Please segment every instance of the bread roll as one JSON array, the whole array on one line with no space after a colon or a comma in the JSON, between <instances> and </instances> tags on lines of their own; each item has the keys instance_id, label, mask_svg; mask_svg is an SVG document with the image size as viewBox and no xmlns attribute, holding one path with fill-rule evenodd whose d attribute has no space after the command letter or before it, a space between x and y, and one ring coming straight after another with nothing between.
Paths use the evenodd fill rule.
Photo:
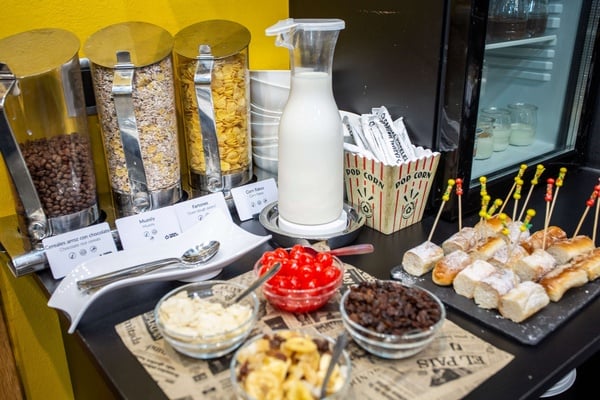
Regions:
<instances>
[{"instance_id":1,"label":"bread roll","mask_svg":"<svg viewBox=\"0 0 600 400\"><path fill-rule=\"evenodd\" d=\"M496 215L488 219L484 219L478 222L474 227L478 233L479 237L483 240L489 237L493 237L500 233L504 226L503 221ZM508 224L511 220L510 217L507 217L504 222Z\"/></svg>"},{"instance_id":2,"label":"bread roll","mask_svg":"<svg viewBox=\"0 0 600 400\"><path fill-rule=\"evenodd\" d=\"M484 278L490 275L496 271L496 267L484 260L475 260L461 271L457 274L453 282L453 287L456 293L468 298L473 298L476 285Z\"/></svg>"},{"instance_id":3,"label":"bread roll","mask_svg":"<svg viewBox=\"0 0 600 400\"><path fill-rule=\"evenodd\" d=\"M493 257L497 252L501 251L507 247L507 243L503 237L498 236L488 238L482 243L481 243L472 250L470 254L473 259L487 260Z\"/></svg>"},{"instance_id":4,"label":"bread roll","mask_svg":"<svg viewBox=\"0 0 600 400\"><path fill-rule=\"evenodd\" d=\"M580 256L576 258L573 262L573 266L583 270L587 272L588 281L592 281L600 277L600 248L596 248L584 256Z\"/></svg>"},{"instance_id":5,"label":"bread roll","mask_svg":"<svg viewBox=\"0 0 600 400\"><path fill-rule=\"evenodd\" d=\"M595 248L594 242L587 236L583 235L579 235L572 238L555 241L551 246L547 247L546 251L551 254L559 265L567 263L572 259L578 256L589 252Z\"/></svg>"},{"instance_id":6,"label":"bread roll","mask_svg":"<svg viewBox=\"0 0 600 400\"><path fill-rule=\"evenodd\" d=\"M435 263L441 259L444 255L443 249L439 246L430 241L425 241L419 245L405 252L403 256L402 263L404 270L408 273L415 276L420 276L432 270Z\"/></svg>"},{"instance_id":7,"label":"bread roll","mask_svg":"<svg viewBox=\"0 0 600 400\"><path fill-rule=\"evenodd\" d=\"M435 263L432 273L432 281L438 285L445 286L451 285L456 275L473 261L469 254L462 250L455 250L455 251L446 255L441 259Z\"/></svg>"},{"instance_id":8,"label":"bread roll","mask_svg":"<svg viewBox=\"0 0 600 400\"><path fill-rule=\"evenodd\" d=\"M544 235L544 230L540 230L533 233L530 237L526 239L521 241L520 244L531 254L537 249L541 249L543 245ZM549 226L546 231L546 239L545 248L547 248L557 241L562 240L567 238L566 232L559 227L555 226Z\"/></svg>"},{"instance_id":9,"label":"bread roll","mask_svg":"<svg viewBox=\"0 0 600 400\"><path fill-rule=\"evenodd\" d=\"M521 232L521 227L523 223L520 221L512 221L507 224L509 231L508 237L510 243L518 243L522 241L527 240L530 236L530 231L527 229Z\"/></svg>"},{"instance_id":10,"label":"bread roll","mask_svg":"<svg viewBox=\"0 0 600 400\"><path fill-rule=\"evenodd\" d=\"M521 246L517 244L510 244L495 253L492 258L486 260L497 267L502 268L506 268L513 269L516 264L520 259L529 255L525 249Z\"/></svg>"},{"instance_id":11,"label":"bread roll","mask_svg":"<svg viewBox=\"0 0 600 400\"><path fill-rule=\"evenodd\" d=\"M525 320L549 304L550 300L544 288L538 283L530 281L520 282L515 288L514 288L500 298L498 305L498 310L502 316L518 323Z\"/></svg>"},{"instance_id":12,"label":"bread roll","mask_svg":"<svg viewBox=\"0 0 600 400\"><path fill-rule=\"evenodd\" d=\"M449 254L457 250L460 250L464 252L468 252L476 246L479 240L479 236L477 230L472 227L465 227L451 236L442 243L442 248L445 254Z\"/></svg>"},{"instance_id":13,"label":"bread roll","mask_svg":"<svg viewBox=\"0 0 600 400\"><path fill-rule=\"evenodd\" d=\"M514 266L513 269L521 281L533 281L537 282L541 277L551 271L556 265L554 257L544 250L540 249L536 249L533 253L518 260Z\"/></svg>"},{"instance_id":14,"label":"bread roll","mask_svg":"<svg viewBox=\"0 0 600 400\"><path fill-rule=\"evenodd\" d=\"M487 309L494 309L498 308L498 304L500 297L507 293L519 283L519 280L516 274L510 269L497 269L494 273L484 278L476 285L473 297L475 302L479 307Z\"/></svg>"},{"instance_id":15,"label":"bread roll","mask_svg":"<svg viewBox=\"0 0 600 400\"><path fill-rule=\"evenodd\" d=\"M556 302L560 300L566 291L572 288L582 286L588 282L588 276L585 270L576 267L572 264L565 264L557 267L541 278L539 282L545 289L551 301Z\"/></svg>"}]
</instances>

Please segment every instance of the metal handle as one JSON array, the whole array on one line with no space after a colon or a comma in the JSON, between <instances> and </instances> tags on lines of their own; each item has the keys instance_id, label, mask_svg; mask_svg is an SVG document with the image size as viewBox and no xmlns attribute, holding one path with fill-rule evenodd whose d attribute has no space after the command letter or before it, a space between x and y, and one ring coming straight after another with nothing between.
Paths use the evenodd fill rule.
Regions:
<instances>
[{"instance_id":1,"label":"metal handle","mask_svg":"<svg viewBox=\"0 0 600 400\"><path fill-rule=\"evenodd\" d=\"M152 207L151 198L148 191L147 179L143 162L136 118L135 117L132 94L133 89L134 66L131 62L130 53L126 51L119 51L117 54L117 62L115 68L112 91L123 150L127 168L131 192L132 205L134 212L139 213L150 210Z\"/></svg>"},{"instance_id":2,"label":"metal handle","mask_svg":"<svg viewBox=\"0 0 600 400\"><path fill-rule=\"evenodd\" d=\"M247 288L236 297L225 305L228 306L236 303L248 295L260 286L269 279L281 269L282 263L278 262L272 266L266 273L257 279Z\"/></svg>"},{"instance_id":3,"label":"metal handle","mask_svg":"<svg viewBox=\"0 0 600 400\"><path fill-rule=\"evenodd\" d=\"M167 258L164 259L153 261L130 267L120 270L100 275L90 278L77 281L78 290L91 290L120 280L145 274L156 270L160 268L181 262L181 260L177 258Z\"/></svg>"},{"instance_id":4,"label":"metal handle","mask_svg":"<svg viewBox=\"0 0 600 400\"><path fill-rule=\"evenodd\" d=\"M211 192L222 191L223 187L222 178L222 173L220 165L220 156L216 128L216 121L214 113L214 107L211 88L212 74L214 63L214 57L212 56L210 46L202 44L199 48L199 55L197 58L197 66L194 78L196 98L198 107L198 115L201 128L202 142L206 167L207 183L207 189Z\"/></svg>"},{"instance_id":5,"label":"metal handle","mask_svg":"<svg viewBox=\"0 0 600 400\"><path fill-rule=\"evenodd\" d=\"M47 218L43 210L39 197L25 161L11 127L5 107L7 100L15 98L18 94L18 84L15 77L6 64L0 63L0 151L4 158L5 163L26 214L29 236L34 240L39 241L50 235L50 231ZM22 120L23 116L19 105L15 105L14 110L20 114L15 117Z\"/></svg>"}]
</instances>

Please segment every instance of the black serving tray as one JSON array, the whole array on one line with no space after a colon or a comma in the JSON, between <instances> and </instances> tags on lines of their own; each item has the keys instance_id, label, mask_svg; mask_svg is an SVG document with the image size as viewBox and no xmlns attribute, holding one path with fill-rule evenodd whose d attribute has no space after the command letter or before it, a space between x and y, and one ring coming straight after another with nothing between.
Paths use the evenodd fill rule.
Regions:
<instances>
[{"instance_id":1,"label":"black serving tray","mask_svg":"<svg viewBox=\"0 0 600 400\"><path fill-rule=\"evenodd\" d=\"M522 323L516 323L501 316L497 310L489 310L478 307L473 300L457 294L451 286L440 286L434 283L431 278L431 272L418 278L409 274L400 265L392 269L392 277L405 284L416 285L426 289L438 296L443 303L481 322L488 327L492 328L524 344L535 345L560 326L568 321L570 317L574 315L589 303L593 301L600 292L600 279L587 283L581 287L569 289L558 302L552 302Z\"/></svg>"}]
</instances>

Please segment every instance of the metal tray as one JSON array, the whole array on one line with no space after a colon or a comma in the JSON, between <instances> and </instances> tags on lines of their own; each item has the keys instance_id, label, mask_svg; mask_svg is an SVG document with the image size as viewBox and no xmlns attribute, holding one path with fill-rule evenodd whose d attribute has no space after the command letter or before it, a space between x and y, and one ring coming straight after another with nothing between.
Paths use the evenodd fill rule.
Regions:
<instances>
[{"instance_id":1,"label":"metal tray","mask_svg":"<svg viewBox=\"0 0 600 400\"><path fill-rule=\"evenodd\" d=\"M431 278L431 273L418 277L413 276L404 271L401 265L393 268L391 273L393 278L407 284L413 284L425 288L438 296L443 303L481 322L488 327L492 328L524 344L535 345L556 329L565 323L581 309L593 300L600 294L600 279L587 283L581 287L569 289L558 302L552 302L525 321L517 323L502 317L497 310L489 310L478 307L473 300L457 294L451 286L440 286L434 283Z\"/></svg>"},{"instance_id":2,"label":"metal tray","mask_svg":"<svg viewBox=\"0 0 600 400\"><path fill-rule=\"evenodd\" d=\"M333 249L347 245L355 240L365 223L365 217L348 204L344 204L344 210L347 216L346 226L344 230L330 234L298 237L291 233L285 231L279 227L278 220L279 213L276 201L264 207L259 216L259 221L262 225L272 236L272 241L282 247L291 247L296 244L309 245L320 242L325 242L328 247Z\"/></svg>"}]
</instances>

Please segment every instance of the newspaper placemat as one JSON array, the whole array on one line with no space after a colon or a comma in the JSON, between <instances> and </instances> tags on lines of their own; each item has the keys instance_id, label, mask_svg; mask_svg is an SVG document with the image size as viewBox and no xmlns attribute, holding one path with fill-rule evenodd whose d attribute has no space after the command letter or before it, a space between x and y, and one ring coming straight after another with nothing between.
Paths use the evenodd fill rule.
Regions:
<instances>
[{"instance_id":1,"label":"newspaper placemat","mask_svg":"<svg viewBox=\"0 0 600 400\"><path fill-rule=\"evenodd\" d=\"M466 331L447 319L437 338L423 351L409 358L401 360L387 360L371 355L350 340L346 349L352 360L352 396L356 399L372 399L376 398L426 400L442 399L447 400L460 399L511 361L515 357L497 348ZM179 354L165 342L156 327L152 310L115 326L116 331L125 345L157 383L167 397L171 399L235 399L230 378L229 366L233 353L214 360L198 360ZM262 298L259 314L259 320L251 335L271 332L277 329L291 329L298 328L311 330L334 337L343 329L339 308L340 294L318 311L304 314L291 314L274 309ZM344 287L361 281L374 279L370 274L346 264ZM248 285L254 278L254 272L250 271L232 280Z\"/></svg>"}]
</instances>

